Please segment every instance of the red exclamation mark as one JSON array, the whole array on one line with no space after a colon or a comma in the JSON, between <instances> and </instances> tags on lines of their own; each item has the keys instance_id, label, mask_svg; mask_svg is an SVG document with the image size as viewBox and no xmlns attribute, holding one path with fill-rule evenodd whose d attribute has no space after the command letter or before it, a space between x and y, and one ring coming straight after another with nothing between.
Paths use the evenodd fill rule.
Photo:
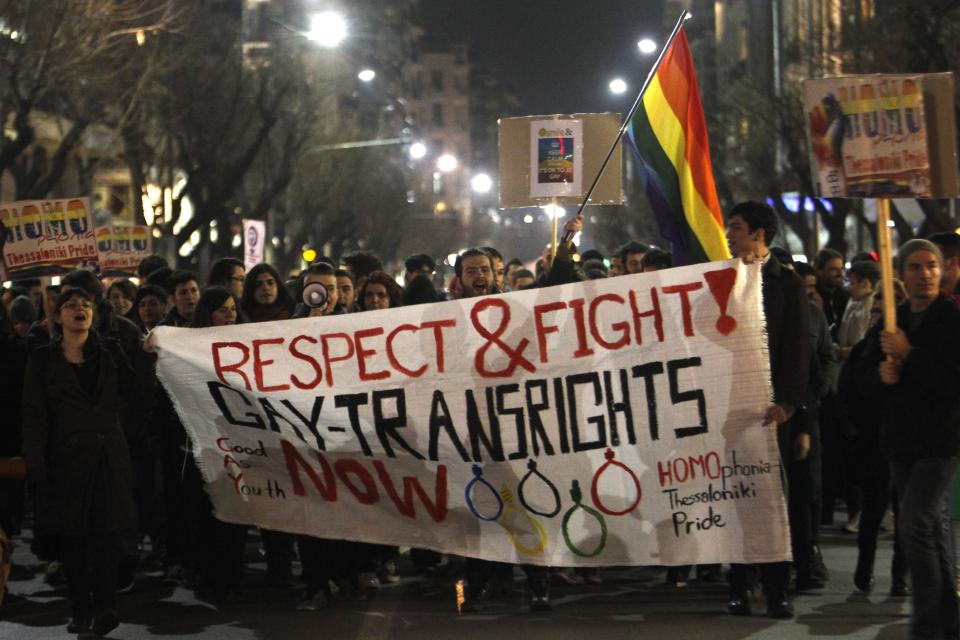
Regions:
<instances>
[{"instance_id":1,"label":"red exclamation mark","mask_svg":"<svg viewBox=\"0 0 960 640\"><path fill-rule=\"evenodd\" d=\"M717 302L721 313L716 323L716 329L722 335L726 336L733 332L737 326L736 318L727 314L727 309L730 295L737 276L736 269L728 268L717 271L705 272L704 277L707 283L709 290Z\"/></svg>"}]
</instances>

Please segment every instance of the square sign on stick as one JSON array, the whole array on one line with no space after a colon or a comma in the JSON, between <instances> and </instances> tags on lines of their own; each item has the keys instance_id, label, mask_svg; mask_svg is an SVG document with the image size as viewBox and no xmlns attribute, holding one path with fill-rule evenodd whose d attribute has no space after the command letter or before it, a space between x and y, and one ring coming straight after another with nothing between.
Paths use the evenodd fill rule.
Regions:
<instances>
[{"instance_id":1,"label":"square sign on stick","mask_svg":"<svg viewBox=\"0 0 960 640\"><path fill-rule=\"evenodd\" d=\"M621 120L618 114L607 113L603 114L581 114L504 118L499 121L500 133L500 184L499 205L502 209L544 205L550 203L579 205L585 195L618 134ZM619 143L590 199L589 204L620 204L622 200L622 152Z\"/></svg>"},{"instance_id":2,"label":"square sign on stick","mask_svg":"<svg viewBox=\"0 0 960 640\"><path fill-rule=\"evenodd\" d=\"M958 176L954 114L954 81L952 73L929 74L880 74L804 80L803 93L811 150L812 177L819 195L826 197L857 198L949 198L958 196Z\"/></svg>"}]
</instances>

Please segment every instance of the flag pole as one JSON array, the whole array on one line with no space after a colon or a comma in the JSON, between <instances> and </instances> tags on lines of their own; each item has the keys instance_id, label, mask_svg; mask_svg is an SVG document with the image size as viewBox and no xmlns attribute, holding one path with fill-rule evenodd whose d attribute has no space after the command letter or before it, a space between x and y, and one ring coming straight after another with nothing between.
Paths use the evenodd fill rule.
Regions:
<instances>
[{"instance_id":1,"label":"flag pole","mask_svg":"<svg viewBox=\"0 0 960 640\"><path fill-rule=\"evenodd\" d=\"M623 121L617 135L577 211L576 216L581 215L619 143L627 129L632 118L639 106L654 76L658 70L668 50L690 14L684 9L678 19L670 35L658 55L642 86L638 95ZM572 235L565 231L562 241L566 243L570 241Z\"/></svg>"}]
</instances>

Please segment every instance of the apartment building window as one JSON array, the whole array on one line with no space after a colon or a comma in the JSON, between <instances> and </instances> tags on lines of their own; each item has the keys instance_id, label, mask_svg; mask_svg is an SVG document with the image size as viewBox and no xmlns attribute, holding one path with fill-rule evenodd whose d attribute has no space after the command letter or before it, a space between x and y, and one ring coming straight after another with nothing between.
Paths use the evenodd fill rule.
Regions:
<instances>
[{"instance_id":1,"label":"apartment building window","mask_svg":"<svg viewBox=\"0 0 960 640\"><path fill-rule=\"evenodd\" d=\"M442 71L435 70L431 72L431 84L434 91L441 92L444 90L444 77Z\"/></svg>"},{"instance_id":2,"label":"apartment building window","mask_svg":"<svg viewBox=\"0 0 960 640\"><path fill-rule=\"evenodd\" d=\"M434 126L440 127L444 127L444 120L443 105L435 102L432 106L432 122Z\"/></svg>"}]
</instances>

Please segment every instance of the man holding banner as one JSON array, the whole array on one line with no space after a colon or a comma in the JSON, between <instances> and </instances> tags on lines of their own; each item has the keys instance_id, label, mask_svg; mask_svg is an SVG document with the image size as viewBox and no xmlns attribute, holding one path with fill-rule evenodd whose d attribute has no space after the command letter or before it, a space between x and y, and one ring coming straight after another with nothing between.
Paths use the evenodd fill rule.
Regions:
<instances>
[{"instance_id":1,"label":"man holding banner","mask_svg":"<svg viewBox=\"0 0 960 640\"><path fill-rule=\"evenodd\" d=\"M776 427L781 464L790 457L793 448L788 439L787 423L802 403L807 385L809 364L808 311L803 284L793 271L783 267L768 248L777 231L776 213L766 205L756 202L736 204L727 220L727 239L731 253L747 263L758 262L762 264L762 293L775 404L769 406L764 417L764 424ZM789 562L776 562L757 565L766 596L769 616L775 618L788 618L793 616L792 606L787 598L790 570ZM748 565L733 564L730 573L731 593L727 611L735 615L748 615L752 612L749 595L754 579L753 568ZM781 473L785 488L787 478Z\"/></svg>"}]
</instances>

